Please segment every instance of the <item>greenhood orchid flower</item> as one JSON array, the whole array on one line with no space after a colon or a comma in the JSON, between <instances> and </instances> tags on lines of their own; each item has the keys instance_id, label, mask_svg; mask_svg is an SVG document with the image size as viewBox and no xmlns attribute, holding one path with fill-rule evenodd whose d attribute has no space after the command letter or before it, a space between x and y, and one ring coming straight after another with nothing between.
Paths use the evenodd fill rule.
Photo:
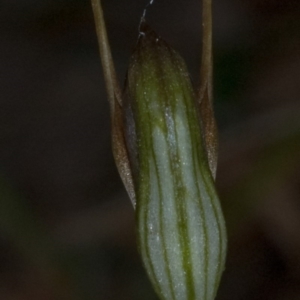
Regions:
<instances>
[{"instance_id":1,"label":"greenhood orchid flower","mask_svg":"<svg viewBox=\"0 0 300 300\"><path fill-rule=\"evenodd\" d=\"M113 149L119 171L135 209L138 247L147 273L160 299L165 300L214 300L224 267L226 251L226 239L225 224L214 182L216 167L216 128L213 116L211 85L212 70L211 65L211 48L209 49L211 34L206 36L206 42L204 46L201 75L202 83L198 95L194 90L185 63L179 54L142 21L138 43L130 61L123 95L116 81L113 64L109 50L100 2L92 0L93 4L101 53L112 113ZM211 18L206 16L206 24L211 22Z\"/></svg>"}]
</instances>

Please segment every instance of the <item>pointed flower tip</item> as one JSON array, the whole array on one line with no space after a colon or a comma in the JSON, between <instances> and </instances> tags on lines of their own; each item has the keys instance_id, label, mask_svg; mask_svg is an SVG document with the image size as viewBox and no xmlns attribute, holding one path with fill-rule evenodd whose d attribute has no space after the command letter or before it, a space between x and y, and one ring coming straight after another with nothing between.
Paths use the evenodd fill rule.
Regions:
<instances>
[{"instance_id":1,"label":"pointed flower tip","mask_svg":"<svg viewBox=\"0 0 300 300\"><path fill-rule=\"evenodd\" d=\"M140 25L139 36L137 47L138 48L142 47L147 46L147 47L152 46L154 51L160 42L164 42L166 44L156 33L146 21L147 20L143 19L142 20Z\"/></svg>"},{"instance_id":2,"label":"pointed flower tip","mask_svg":"<svg viewBox=\"0 0 300 300\"><path fill-rule=\"evenodd\" d=\"M146 21L147 20L143 17L141 20L140 26L139 29L141 37L145 36L151 32L153 32L154 34L154 32L151 28Z\"/></svg>"}]
</instances>

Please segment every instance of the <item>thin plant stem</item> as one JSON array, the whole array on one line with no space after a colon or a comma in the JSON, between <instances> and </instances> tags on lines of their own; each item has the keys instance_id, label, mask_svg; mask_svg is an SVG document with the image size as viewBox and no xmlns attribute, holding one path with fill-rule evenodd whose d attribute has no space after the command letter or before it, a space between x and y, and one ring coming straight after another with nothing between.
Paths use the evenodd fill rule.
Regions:
<instances>
[{"instance_id":1,"label":"thin plant stem","mask_svg":"<svg viewBox=\"0 0 300 300\"><path fill-rule=\"evenodd\" d=\"M200 73L201 84L200 87L200 100L204 99L203 98L205 93L205 89L209 89L209 101L212 102L212 44L212 0L203 0L202 25L202 57Z\"/></svg>"},{"instance_id":2,"label":"thin plant stem","mask_svg":"<svg viewBox=\"0 0 300 300\"><path fill-rule=\"evenodd\" d=\"M121 103L121 94L119 84L117 78L115 69L109 44L103 13L102 5L101 4L101 0L91 0L94 17L96 28L100 53L101 60L103 67L104 77L106 85L109 100L111 108L113 114L114 108L114 104L116 97Z\"/></svg>"},{"instance_id":3,"label":"thin plant stem","mask_svg":"<svg viewBox=\"0 0 300 300\"><path fill-rule=\"evenodd\" d=\"M214 117L213 102L213 65L212 42L212 0L202 0L203 7L202 24L202 59L200 73L200 86L199 91L200 113L203 127L205 144L206 144L206 149L209 165L213 176L215 179L217 164L218 148L217 125Z\"/></svg>"},{"instance_id":4,"label":"thin plant stem","mask_svg":"<svg viewBox=\"0 0 300 300\"><path fill-rule=\"evenodd\" d=\"M110 106L112 127L112 143L113 153L119 173L128 193L134 207L135 207L135 193L132 178L129 160L124 137L124 126L122 109L121 90L118 82L114 65L110 48L102 9L101 0L91 0L92 7L94 16L98 41L100 53L103 69L105 82Z\"/></svg>"}]
</instances>

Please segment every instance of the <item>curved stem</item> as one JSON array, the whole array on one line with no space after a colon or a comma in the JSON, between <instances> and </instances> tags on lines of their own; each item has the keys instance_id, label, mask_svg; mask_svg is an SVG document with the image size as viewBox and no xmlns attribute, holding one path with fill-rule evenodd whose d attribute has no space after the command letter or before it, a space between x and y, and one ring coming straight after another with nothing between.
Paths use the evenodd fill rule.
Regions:
<instances>
[{"instance_id":1,"label":"curved stem","mask_svg":"<svg viewBox=\"0 0 300 300\"><path fill-rule=\"evenodd\" d=\"M103 69L105 82L110 105L112 128L112 147L113 153L118 170L127 191L134 207L135 207L135 193L132 178L129 160L126 147L123 126L124 127L121 95L121 90L118 83L115 69L110 48L102 9L101 0L91 0L92 7L95 21L100 53Z\"/></svg>"}]
</instances>

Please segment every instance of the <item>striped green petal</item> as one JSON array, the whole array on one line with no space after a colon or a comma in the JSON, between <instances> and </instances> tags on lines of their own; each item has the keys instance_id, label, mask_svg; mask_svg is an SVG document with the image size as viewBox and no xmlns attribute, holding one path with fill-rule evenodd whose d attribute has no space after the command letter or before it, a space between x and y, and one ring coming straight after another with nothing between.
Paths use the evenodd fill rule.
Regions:
<instances>
[{"instance_id":1,"label":"striped green petal","mask_svg":"<svg viewBox=\"0 0 300 300\"><path fill-rule=\"evenodd\" d=\"M137 235L141 256L148 275L160 299L169 300L211 300L215 297L224 265L226 250L226 238L225 225L218 197L208 164L202 134L201 125L194 92L185 64L181 57L148 27L143 25L137 47L131 59L127 77L124 106L126 139L133 176L136 198Z\"/></svg>"}]
</instances>

